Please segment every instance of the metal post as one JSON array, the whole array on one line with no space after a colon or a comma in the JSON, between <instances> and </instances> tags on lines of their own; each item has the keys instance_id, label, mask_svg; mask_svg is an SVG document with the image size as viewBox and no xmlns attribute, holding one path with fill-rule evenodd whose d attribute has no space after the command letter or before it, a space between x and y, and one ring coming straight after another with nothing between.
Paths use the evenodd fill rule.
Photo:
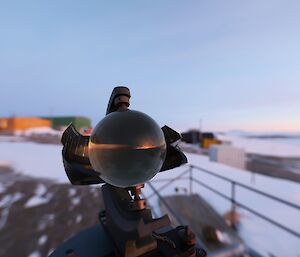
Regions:
<instances>
[{"instance_id":1,"label":"metal post","mask_svg":"<svg viewBox=\"0 0 300 257\"><path fill-rule=\"evenodd\" d=\"M251 172L251 184L255 184L255 172Z\"/></svg>"},{"instance_id":2,"label":"metal post","mask_svg":"<svg viewBox=\"0 0 300 257\"><path fill-rule=\"evenodd\" d=\"M189 191L190 195L193 194L193 186L192 188L193 184L193 169L194 168L190 167L189 176Z\"/></svg>"},{"instance_id":3,"label":"metal post","mask_svg":"<svg viewBox=\"0 0 300 257\"><path fill-rule=\"evenodd\" d=\"M235 218L236 205L235 196L235 186L236 186L235 182L232 181L231 184L231 227L234 229L236 229L234 220Z\"/></svg>"}]
</instances>

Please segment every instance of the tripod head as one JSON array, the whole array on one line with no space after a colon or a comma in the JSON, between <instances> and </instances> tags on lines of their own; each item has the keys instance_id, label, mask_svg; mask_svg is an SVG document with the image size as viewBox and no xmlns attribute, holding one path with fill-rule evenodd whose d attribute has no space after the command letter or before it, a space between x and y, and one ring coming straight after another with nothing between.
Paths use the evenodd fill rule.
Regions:
<instances>
[{"instance_id":1,"label":"tripod head","mask_svg":"<svg viewBox=\"0 0 300 257\"><path fill-rule=\"evenodd\" d=\"M187 226L180 226L174 229L171 227L170 218L166 215L157 219L152 219L152 213L145 200L141 198L141 191L145 183L160 172L177 167L187 162L186 157L175 144L182 138L179 133L166 126L159 128L155 121L145 114L129 110L130 90L125 87L116 87L112 92L107 108L106 117L98 123L90 137L81 135L71 123L62 136L64 166L70 182L75 185L104 184L102 190L105 207L105 211L100 213L99 218L101 225L82 232L65 243L54 252L51 257L65 256L76 257L116 256L121 257L150 257L154 256L183 257L201 256L195 247L196 240L193 232Z\"/></svg>"}]
</instances>

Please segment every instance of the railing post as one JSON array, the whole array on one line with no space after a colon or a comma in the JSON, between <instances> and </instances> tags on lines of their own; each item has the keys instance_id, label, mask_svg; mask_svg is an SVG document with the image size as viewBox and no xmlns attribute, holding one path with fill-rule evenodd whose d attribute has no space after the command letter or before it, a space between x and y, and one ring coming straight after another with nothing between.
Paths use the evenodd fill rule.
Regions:
<instances>
[{"instance_id":1,"label":"railing post","mask_svg":"<svg viewBox=\"0 0 300 257\"><path fill-rule=\"evenodd\" d=\"M254 184L255 184L255 172L251 172L251 183Z\"/></svg>"},{"instance_id":2,"label":"railing post","mask_svg":"<svg viewBox=\"0 0 300 257\"><path fill-rule=\"evenodd\" d=\"M225 217L228 218L229 224L233 229L237 229L236 225L239 220L239 218L236 212L237 208L243 209L254 215L271 224L279 228L300 239L300 232L299 232L284 225L257 211L238 201L236 194L237 194L236 189L237 186L247 190L263 196L267 198L296 209L296 210L300 211L300 205L295 204L286 200L282 199L270 194L257 189L251 187L247 185L218 174L211 171L194 165L190 165L189 167L203 172L223 180L229 182L231 186L231 195L228 195L228 193L223 193L217 190L212 186L210 186L199 180L195 177L194 179L192 176L192 181L197 184L211 191L221 197L231 202L231 208L229 211L229 215ZM189 170L186 171L189 172Z\"/></svg>"},{"instance_id":3,"label":"railing post","mask_svg":"<svg viewBox=\"0 0 300 257\"><path fill-rule=\"evenodd\" d=\"M236 198L235 193L236 195L235 188L236 184L233 180L231 183L231 227L234 229L236 229L235 222L234 223L235 218L236 206L236 201L235 196Z\"/></svg>"},{"instance_id":4,"label":"railing post","mask_svg":"<svg viewBox=\"0 0 300 257\"><path fill-rule=\"evenodd\" d=\"M189 190L190 196L193 192L193 186L192 188L193 184L193 168L191 165L189 172Z\"/></svg>"}]
</instances>

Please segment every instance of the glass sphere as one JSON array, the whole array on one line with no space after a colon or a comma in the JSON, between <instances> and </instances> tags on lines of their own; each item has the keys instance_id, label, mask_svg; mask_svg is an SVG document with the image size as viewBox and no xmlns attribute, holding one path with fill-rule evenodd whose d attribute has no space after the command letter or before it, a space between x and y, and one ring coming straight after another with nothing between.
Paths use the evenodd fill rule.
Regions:
<instances>
[{"instance_id":1,"label":"glass sphere","mask_svg":"<svg viewBox=\"0 0 300 257\"><path fill-rule=\"evenodd\" d=\"M99 172L100 176L105 182L118 187L126 187L133 186L147 182L157 174L161 168L165 159L166 153L166 144L163 132L156 122L149 116L141 112L130 110L114 112L109 114L97 124L91 135L89 145L89 158L92 166L95 171Z\"/></svg>"}]
</instances>

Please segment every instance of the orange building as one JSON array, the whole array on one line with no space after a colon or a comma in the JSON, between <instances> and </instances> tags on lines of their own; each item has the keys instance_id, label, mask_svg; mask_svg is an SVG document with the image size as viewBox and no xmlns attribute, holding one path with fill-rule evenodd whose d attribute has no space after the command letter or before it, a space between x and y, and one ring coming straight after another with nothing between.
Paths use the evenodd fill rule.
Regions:
<instances>
[{"instance_id":1,"label":"orange building","mask_svg":"<svg viewBox=\"0 0 300 257\"><path fill-rule=\"evenodd\" d=\"M3 134L16 134L21 133L28 129L32 128L43 127L52 127L52 124L50 120L32 117L10 117L8 118L0 118L0 133Z\"/></svg>"},{"instance_id":2,"label":"orange building","mask_svg":"<svg viewBox=\"0 0 300 257\"><path fill-rule=\"evenodd\" d=\"M210 149L208 148L212 145L218 145L222 143L220 140L213 138L203 138L202 141L202 148L206 149Z\"/></svg>"}]
</instances>

